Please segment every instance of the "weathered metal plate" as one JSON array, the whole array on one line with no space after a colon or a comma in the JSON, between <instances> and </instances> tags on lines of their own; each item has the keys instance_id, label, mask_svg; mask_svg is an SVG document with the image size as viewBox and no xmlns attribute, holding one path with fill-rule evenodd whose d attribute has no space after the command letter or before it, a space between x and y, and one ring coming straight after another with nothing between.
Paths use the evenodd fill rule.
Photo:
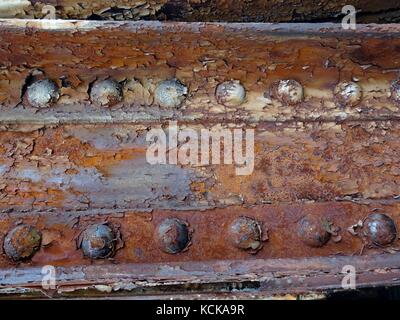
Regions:
<instances>
[{"instance_id":1,"label":"weathered metal plate","mask_svg":"<svg viewBox=\"0 0 400 320\"><path fill-rule=\"evenodd\" d=\"M4 294L27 288L41 290L42 265L56 266L58 293L93 287L106 292L140 287L195 283L252 282L260 292L280 293L341 288L343 266L352 265L356 268L358 286L398 283L398 240L400 180L399 155L399 26L359 26L356 32L344 31L337 25L292 25L133 22L113 23L64 21L2 21L0 25L0 231L4 253L0 257L0 283ZM148 133L157 128L168 133L172 123L199 133L203 129L254 130L254 161L249 175L238 175L236 164L180 163L151 165L146 155L149 148ZM21 226L33 226L41 235L39 243L27 260L14 259L12 231ZM93 224L114 235L111 251L97 252L103 259L90 259L85 251L85 235ZM220 82L238 80L246 91L246 98L233 108L217 94ZM184 98L167 106L157 96L161 82L175 78L179 80ZM51 78L52 102L44 107L30 95L33 84ZM99 81L113 77L118 96L100 98L93 93ZM295 89L302 88L301 100L289 95L276 95L276 81L287 81ZM166 221L178 221L175 242L163 236ZM244 217L252 239L243 241L235 224ZM338 91L338 83L351 83L349 91ZM38 243L36 231L29 229L30 242ZM169 155L182 145L170 145ZM199 158L205 150L195 150Z\"/></svg>"},{"instance_id":2,"label":"weathered metal plate","mask_svg":"<svg viewBox=\"0 0 400 320\"><path fill-rule=\"evenodd\" d=\"M397 26L359 26L357 32L345 31L332 25L306 25L226 24L137 22L131 23L66 22L58 21L22 21L18 22L2 21L0 56L3 65L0 75L0 88L1 122L11 123L20 122L54 124L63 123L124 122L170 119L223 122L230 121L338 121L353 119L374 120L399 118L399 104L392 90L392 82L397 80L400 62L398 51L400 41ZM27 83L38 73L54 81L61 87L61 96L57 104L51 108L40 109L28 107L23 99ZM120 82L133 80L125 90L124 99L111 108L100 108L90 104L89 91L95 80L111 77ZM189 90L188 97L179 108L159 108L154 102L154 88L161 80L178 78ZM231 79L239 80L247 91L247 99L241 107L229 108L217 104L214 95L218 83ZM304 87L304 102L293 107L270 98L271 87L277 80L294 79ZM336 103L335 89L339 81L354 81L361 87L363 97L361 103L354 106Z\"/></svg>"},{"instance_id":3,"label":"weathered metal plate","mask_svg":"<svg viewBox=\"0 0 400 320\"><path fill-rule=\"evenodd\" d=\"M145 138L150 129L161 129L161 125L111 125L72 125L52 127L4 127L0 137L0 160L1 184L0 210L41 210L62 208L68 210L131 208L151 209L156 208L192 208L196 209L234 205L251 205L282 202L347 200L351 201L388 200L397 199L400 193L399 146L400 127L397 121L369 122L275 124L266 124L255 126L254 148L255 152L254 171L249 175L237 175L235 165L216 165L208 164L184 165L180 164L151 165L146 159L146 151L150 144ZM189 125L198 132L210 126Z\"/></svg>"}]
</instances>

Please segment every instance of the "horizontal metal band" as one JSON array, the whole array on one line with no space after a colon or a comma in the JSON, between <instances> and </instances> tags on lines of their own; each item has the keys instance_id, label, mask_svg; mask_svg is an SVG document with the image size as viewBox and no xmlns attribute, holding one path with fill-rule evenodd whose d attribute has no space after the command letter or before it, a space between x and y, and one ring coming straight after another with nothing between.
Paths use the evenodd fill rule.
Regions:
<instances>
[{"instance_id":1,"label":"horizontal metal band","mask_svg":"<svg viewBox=\"0 0 400 320\"><path fill-rule=\"evenodd\" d=\"M165 285L199 283L217 283L225 281L240 282L248 281L257 284L258 289L254 294L260 293L279 294L290 292L299 293L313 291L342 290L342 281L345 276L342 272L342 268L347 265L357 266L357 287L361 288L372 285L399 285L398 253L393 255L380 255L373 257L338 257L301 259L292 259L233 261L226 260L207 263L195 262L160 264L106 265L97 265L67 268L55 268L59 280L56 292L61 295L68 295L76 290L93 288L105 294L109 293L128 292L136 288L156 287ZM0 271L0 277L3 283L2 288L24 288L43 292L41 268L23 268L16 270Z\"/></svg>"},{"instance_id":2,"label":"horizontal metal band","mask_svg":"<svg viewBox=\"0 0 400 320\"><path fill-rule=\"evenodd\" d=\"M212 260L237 260L241 261L259 259L298 258L333 256L370 255L371 261L383 253L394 253L399 249L395 230L387 229L385 225L378 221L378 236L382 235L391 237L384 245L378 245L376 233L371 233L366 219L374 214L384 214L393 220L394 227L400 223L400 203L373 202L368 205L351 203L329 202L311 204L266 205L247 208L238 206L222 209L213 209L198 211L181 211L169 210L146 212L111 210L106 213L99 214L79 212L58 212L2 214L1 235L5 236L1 244L7 254L0 255L0 268L11 268L18 264L18 270L25 266L41 266L48 265L68 267L84 265L109 263L113 265L127 263L161 263L199 261L206 263ZM119 239L108 256L97 253L89 256L81 239L90 228L99 225L107 225L113 232L115 239ZM14 227L30 226L36 229L41 235L42 240L37 252L24 256L28 258L20 262L18 254L20 248L26 248L26 242L22 240L15 244L10 236ZM162 226L171 219L187 225L188 231L187 236L178 230L176 234L164 233ZM10 253L8 249L11 244L15 250ZM237 221L242 228L236 228ZM92 239L100 236L91 235ZM18 239L25 239L23 235Z\"/></svg>"},{"instance_id":3,"label":"horizontal metal band","mask_svg":"<svg viewBox=\"0 0 400 320\"><path fill-rule=\"evenodd\" d=\"M150 164L146 156L150 143L145 141L150 130L164 128L164 133L168 134L169 122L162 125L144 126L120 125L63 126L52 128L25 126L3 128L0 137L0 184L1 190L0 207L3 211L16 210L57 209L73 210L125 208L134 209L169 208L202 208L298 201L326 201L341 200L364 201L370 199L397 199L399 195L399 140L400 131L398 122L356 122L345 124L303 124L261 125L254 127L239 126L240 129L254 129L254 169L247 175L237 175L237 162L227 165L222 154L219 164L213 164L213 155L209 152L209 163L183 164L176 159L175 165L166 158L166 164ZM212 129L214 126L188 125L177 123L180 129L188 128L201 135L201 129ZM218 127L231 130L237 127L234 123ZM166 150L181 150L173 145L167 146ZM198 146L199 158L202 152Z\"/></svg>"},{"instance_id":4,"label":"horizontal metal band","mask_svg":"<svg viewBox=\"0 0 400 320\"><path fill-rule=\"evenodd\" d=\"M4 21L0 21L0 59L2 66L0 73L0 123L6 124L27 123L56 124L128 122L151 122L157 119L184 119L188 121L237 121L255 123L262 121L329 121L398 119L400 92L397 80L400 61L397 57L397 49L400 43L398 26L360 26L353 33L333 24L312 26L305 24L294 25L193 23L165 23L155 22L115 23L56 21L47 22L33 21ZM51 105L41 105L33 100L35 79L50 79L59 91L54 97ZM246 96L233 106L216 92L220 85L235 80ZM177 102L171 103L162 99L160 84L177 78L183 91ZM94 94L94 86L103 79L111 79L119 86L113 104L102 96L104 82ZM291 97L294 89L300 94Z\"/></svg>"}]
</instances>

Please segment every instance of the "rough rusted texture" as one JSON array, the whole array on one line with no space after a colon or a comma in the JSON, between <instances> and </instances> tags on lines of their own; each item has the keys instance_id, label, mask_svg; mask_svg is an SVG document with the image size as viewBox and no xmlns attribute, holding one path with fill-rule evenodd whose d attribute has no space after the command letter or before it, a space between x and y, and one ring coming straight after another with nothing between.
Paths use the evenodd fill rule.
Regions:
<instances>
[{"instance_id":1,"label":"rough rusted texture","mask_svg":"<svg viewBox=\"0 0 400 320\"><path fill-rule=\"evenodd\" d=\"M358 84L354 82L340 82L335 88L334 92L337 105L341 107L354 107L358 104L359 104L362 98L363 94L361 87ZM392 95L393 97L393 92Z\"/></svg>"},{"instance_id":2,"label":"rough rusted texture","mask_svg":"<svg viewBox=\"0 0 400 320\"><path fill-rule=\"evenodd\" d=\"M144 121L175 118L187 120L232 121L239 119L250 122L264 121L329 121L356 119L383 119L398 118L400 113L398 102L391 98L391 83L397 79L400 62L398 51L400 45L399 30L396 26L369 27L360 25L356 31L345 32L340 26L279 25L249 24L168 24L149 22L102 25L96 22L76 23L59 21L43 24L31 21L18 23L2 22L0 37L0 122L62 123L119 122ZM55 106L41 110L24 106L21 99L26 81L36 69L41 69L46 76L57 81L61 88L61 98ZM97 78L114 77L118 82L128 81L130 86L125 92L123 101L112 108L100 108L90 102L89 96L90 86ZM154 92L158 82L176 78L188 87L188 95L180 107L167 110L158 107L154 102ZM284 79L294 79L304 87L304 101L294 106L287 106L277 99L270 99L266 93L275 82ZM240 81L247 92L246 102L235 108L227 108L217 103L215 96L217 84L233 79ZM356 107L335 105L334 90L339 81L355 81L363 89L363 98Z\"/></svg>"},{"instance_id":3,"label":"rough rusted texture","mask_svg":"<svg viewBox=\"0 0 400 320\"><path fill-rule=\"evenodd\" d=\"M291 106L298 104L302 102L304 98L304 90L302 86L298 81L294 80L281 80L272 84L266 97L273 99L278 99L281 103L285 105Z\"/></svg>"},{"instance_id":4,"label":"rough rusted texture","mask_svg":"<svg viewBox=\"0 0 400 320\"><path fill-rule=\"evenodd\" d=\"M331 226L327 220L323 221L320 217L316 217L311 215L308 215L301 220L298 224L298 234L304 244L313 247L321 247L326 244L329 240L331 235L328 231Z\"/></svg>"},{"instance_id":5,"label":"rough rusted texture","mask_svg":"<svg viewBox=\"0 0 400 320\"><path fill-rule=\"evenodd\" d=\"M380 213L375 213L368 216L363 223L364 234L370 242L378 246L386 246L390 244L397 239L397 230L395 222L391 218L384 214Z\"/></svg>"},{"instance_id":6,"label":"rough rusted texture","mask_svg":"<svg viewBox=\"0 0 400 320\"><path fill-rule=\"evenodd\" d=\"M184 100L186 95L188 94L188 90L186 86L179 82L179 80L174 79L172 80L165 80L160 82L157 86L154 93L154 98L155 104L161 107L170 108L178 108Z\"/></svg>"},{"instance_id":7,"label":"rough rusted texture","mask_svg":"<svg viewBox=\"0 0 400 320\"><path fill-rule=\"evenodd\" d=\"M257 259L302 258L341 255L367 255L373 257L380 254L393 254L400 248L397 238L388 247L366 246L362 238L363 230L356 234L351 233L347 230L358 221L363 220L372 213L385 212L398 226L400 222L400 205L396 202L383 202L373 202L368 205L349 203L332 202L311 204L269 205L262 205L249 208L237 206L222 209L194 210L155 210L151 211L127 210L102 210L62 212L4 213L1 218L0 234L5 234L17 220L33 226L42 233L42 245L40 250L28 261L21 265L40 266L44 265L69 266L111 263L115 264L130 263L165 263L191 261L201 261L206 262L223 259L243 261ZM118 226L124 245L115 254L112 259L105 261L92 261L86 258L76 244L83 231L92 225L106 223ZM228 230L235 220L243 216L256 220L261 226L268 226L268 238L253 256L246 250L238 250L229 240ZM185 221L193 231L189 248L177 254L166 253L160 246L158 232L164 221L172 218ZM326 218L338 231L339 239L331 239L322 247L310 247L302 242L302 237L298 233L298 224L306 215L311 215L321 220ZM15 265L4 255L0 255L0 268L8 268Z\"/></svg>"},{"instance_id":8,"label":"rough rusted texture","mask_svg":"<svg viewBox=\"0 0 400 320\"><path fill-rule=\"evenodd\" d=\"M92 86L90 90L90 94L91 102L97 105L111 107L121 102L123 98L122 91L122 86L116 81L112 79L105 79L107 80L96 81Z\"/></svg>"},{"instance_id":9,"label":"rough rusted texture","mask_svg":"<svg viewBox=\"0 0 400 320\"><path fill-rule=\"evenodd\" d=\"M176 23L128 23L0 21L0 208L2 237L20 223L33 226L42 234L41 248L30 259L17 263L4 254L0 256L0 282L6 290L25 285L37 287L40 266L51 264L60 269L61 291L99 286L99 291L127 290L144 282L155 284L257 281L261 291L299 290L340 287L342 264L356 263L361 286L369 283L394 284L398 281L397 233L392 232L400 224L400 150L400 106L394 91L398 79L400 26L359 26L356 31L343 31L340 26ZM255 129L255 171L247 176L235 175L235 165L150 165L146 159L147 133L152 129L168 129L168 120L179 120L178 126L189 129L234 128ZM32 108L25 100L31 80L38 75L55 81L60 90L60 100L46 108ZM121 85L122 101L105 109L90 100L91 88L100 79L114 79ZM219 83L238 80L247 91L244 103L235 107L219 104L215 95ZM159 83L176 78L187 87L187 94L175 104L162 105L155 91ZM268 95L276 81L294 79L303 89L300 101L286 106L287 100ZM337 83L350 80L360 85L363 93L358 105L338 105L334 95ZM248 254L246 239L235 246L229 239L229 229L241 217L253 219L247 230L238 230L240 238L251 238L254 256ZM367 216L383 212L394 221L394 226L383 220L383 237L368 232ZM110 226L115 236L97 237L88 250L83 242L92 225ZM183 222L170 232L161 226L172 219ZM166 231L164 245L160 247L160 231ZM95 256L87 252L101 247Z\"/></svg>"},{"instance_id":10,"label":"rough rusted texture","mask_svg":"<svg viewBox=\"0 0 400 320\"><path fill-rule=\"evenodd\" d=\"M227 81L218 85L216 89L216 99L218 103L223 105L227 107L237 107L241 105L245 101L246 93L244 88L239 81Z\"/></svg>"},{"instance_id":11,"label":"rough rusted texture","mask_svg":"<svg viewBox=\"0 0 400 320\"><path fill-rule=\"evenodd\" d=\"M42 237L40 231L31 226L27 225L20 225L8 232L4 239L3 247L4 251L8 258L12 259L14 261L21 261L26 260L32 257L40 248Z\"/></svg>"},{"instance_id":12,"label":"rough rusted texture","mask_svg":"<svg viewBox=\"0 0 400 320\"><path fill-rule=\"evenodd\" d=\"M398 169L400 156L400 125L397 121L385 122L351 122L340 124L329 123L289 124L261 124L255 127L255 159L254 172L247 176L236 176L234 165L150 165L146 159L146 150L149 144L146 140L148 130L164 127L167 133L168 124L148 126L128 125L98 125L49 127L3 126L0 137L0 190L0 209L5 210L12 208L26 210L45 208L64 208L68 210L108 208L203 208L239 204L275 203L285 201L314 201L386 199L390 200L399 197L400 173ZM178 124L198 131L209 126ZM227 122L226 127L232 128Z\"/></svg>"},{"instance_id":13,"label":"rough rusted texture","mask_svg":"<svg viewBox=\"0 0 400 320\"><path fill-rule=\"evenodd\" d=\"M111 257L114 255L116 248L117 237L113 231L108 225L104 224L96 224L90 226L84 230L79 239L78 248L81 248L85 257L93 259L103 259Z\"/></svg>"},{"instance_id":14,"label":"rough rusted texture","mask_svg":"<svg viewBox=\"0 0 400 320\"><path fill-rule=\"evenodd\" d=\"M27 101L32 107L41 108L49 107L53 103L57 102L60 96L59 89L56 84L52 81L48 79L45 79L34 82L27 87L26 96Z\"/></svg>"},{"instance_id":15,"label":"rough rusted texture","mask_svg":"<svg viewBox=\"0 0 400 320\"><path fill-rule=\"evenodd\" d=\"M163 252L171 254L176 254L185 250L188 246L190 244L191 232L186 222L175 218L168 218L161 223L158 227L155 236L158 240L160 248Z\"/></svg>"},{"instance_id":16,"label":"rough rusted texture","mask_svg":"<svg viewBox=\"0 0 400 320\"><path fill-rule=\"evenodd\" d=\"M226 232L228 233L230 240L233 245L239 249L243 250L247 250L251 253L257 253L262 247L262 242L267 239L266 230L264 232L265 234L263 235L263 231L260 224L255 220L251 218L245 217L239 217L231 224Z\"/></svg>"},{"instance_id":17,"label":"rough rusted texture","mask_svg":"<svg viewBox=\"0 0 400 320\"><path fill-rule=\"evenodd\" d=\"M89 18L119 20L137 20L155 14L167 0L6 0L5 3L0 3L0 17L5 18L37 18L41 19L45 18L50 19L85 19Z\"/></svg>"}]
</instances>

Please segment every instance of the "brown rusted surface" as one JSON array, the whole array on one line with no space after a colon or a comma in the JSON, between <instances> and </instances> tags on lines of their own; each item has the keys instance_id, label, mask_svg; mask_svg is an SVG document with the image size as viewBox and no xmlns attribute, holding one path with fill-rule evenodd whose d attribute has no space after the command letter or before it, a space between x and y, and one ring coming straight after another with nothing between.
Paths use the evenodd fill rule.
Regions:
<instances>
[{"instance_id":1,"label":"brown rusted surface","mask_svg":"<svg viewBox=\"0 0 400 320\"><path fill-rule=\"evenodd\" d=\"M400 173L398 169L400 158L399 152L400 130L398 121L385 122L360 122L313 124L261 124L255 127L255 161L253 174L238 177L235 172L235 165L150 165L146 159L146 150L150 143L146 141L147 132L152 128L164 127L167 133L168 124L148 126L128 125L100 125L45 127L3 127L0 137L0 183L1 189L0 210L29 210L59 208L71 210L126 208L203 208L245 204L278 203L284 201L322 201L344 200L363 201L377 199L390 200L399 197ZM198 132L210 126L189 125Z\"/></svg>"},{"instance_id":2,"label":"brown rusted surface","mask_svg":"<svg viewBox=\"0 0 400 320\"><path fill-rule=\"evenodd\" d=\"M358 284L398 284L398 228L400 221L400 133L398 87L400 26L359 26L356 31L347 32L335 25L297 25L177 23L112 23L57 21L0 21L0 234L3 243L9 231L22 224L34 227L41 233L41 246L29 260L15 262L4 254L0 255L0 283L6 292L16 287L38 289L43 265L55 265L59 273L59 294L86 288L109 292L153 285L226 282L257 282L259 292L275 292L335 289L341 287L342 266L355 263L359 275ZM254 129L254 170L250 175L237 176L235 165L205 164L179 164L151 165L146 157L149 144L146 137L152 128L168 132L169 120L179 120L178 127L196 130L215 128ZM34 100L29 88L39 79L51 79L59 90L60 96ZM355 90L334 90L342 82L355 82L363 94L338 99L337 94L352 94ZM393 222L383 221L378 233L368 217L380 213L387 215ZM227 81L242 86L225 88L222 100L218 85Z\"/></svg>"},{"instance_id":3,"label":"brown rusted surface","mask_svg":"<svg viewBox=\"0 0 400 320\"><path fill-rule=\"evenodd\" d=\"M4 253L8 256L7 257L14 261L20 261L28 259L32 257L40 247L41 243L41 232L35 228L31 226L25 225L19 225L13 229L8 232L4 239L3 246Z\"/></svg>"},{"instance_id":4,"label":"brown rusted surface","mask_svg":"<svg viewBox=\"0 0 400 320\"><path fill-rule=\"evenodd\" d=\"M380 213L375 213L370 215L364 220L363 224L364 234L368 241L373 244L382 247L387 246L397 239L397 228L395 222L388 216L384 214Z\"/></svg>"},{"instance_id":5,"label":"brown rusted surface","mask_svg":"<svg viewBox=\"0 0 400 320\"><path fill-rule=\"evenodd\" d=\"M400 222L400 207L398 203L373 202L368 205L350 203L329 202L325 203L278 205L262 205L250 208L236 206L223 209L212 209L199 211L189 210L178 211L174 210L134 211L112 210L77 212L49 212L3 213L0 234L5 234L19 222L35 226L42 234L42 247L30 260L16 264L4 255L0 256L0 267L4 268L48 265L73 267L79 265L137 263L161 263L199 261L206 262L223 259L243 261L258 259L296 258L362 255L374 256L382 254L393 254L400 248L397 239L387 247L376 246L364 239L362 229L349 233L349 228L373 212L384 212L393 219L397 226ZM83 251L76 244L81 233L92 225L105 223L112 228L118 228L123 246L119 246L113 257L95 261L85 256ZM229 236L230 226L239 218L244 216L257 220L264 228L268 228L268 238L264 238L263 246L255 249L252 255L231 243ZM179 219L186 222L192 231L190 247L179 253L165 252L159 245L158 230L164 219ZM297 231L302 219L308 215L329 220L330 224L325 227L329 233L335 230L337 236L332 238L322 247L312 247L305 244Z\"/></svg>"},{"instance_id":6,"label":"brown rusted surface","mask_svg":"<svg viewBox=\"0 0 400 320\"><path fill-rule=\"evenodd\" d=\"M189 120L226 121L306 121L310 120L331 121L350 119L391 119L399 117L399 104L392 92L392 82L398 78L400 40L398 27L386 25L378 27L358 26L357 31L344 31L337 25L297 25L233 24L174 23L170 24L154 22L100 24L95 22L22 22L14 23L3 21L0 26L0 59L2 66L0 73L0 122L7 123L21 122L54 124L60 123L127 122L176 118ZM53 107L37 110L22 102L26 85L30 78L40 72L60 85L61 97ZM90 86L97 80L111 77L122 83L127 81L122 102L111 108L102 108L90 101ZM154 100L155 87L162 81L176 78L188 88L187 97L179 108L160 107ZM240 81L246 90L246 101L238 107L226 107L218 103L215 94L218 84L232 79ZM277 80L295 80L304 87L304 101L290 106L270 96L271 87ZM335 88L340 81L355 81L363 90L362 99L356 106L336 104L334 97Z\"/></svg>"},{"instance_id":7,"label":"brown rusted surface","mask_svg":"<svg viewBox=\"0 0 400 320\"><path fill-rule=\"evenodd\" d=\"M317 217L309 214L303 218L298 224L298 235L306 245L313 247L321 247L326 244L329 240L331 235L330 230L332 224L325 216L322 220L321 217Z\"/></svg>"}]
</instances>

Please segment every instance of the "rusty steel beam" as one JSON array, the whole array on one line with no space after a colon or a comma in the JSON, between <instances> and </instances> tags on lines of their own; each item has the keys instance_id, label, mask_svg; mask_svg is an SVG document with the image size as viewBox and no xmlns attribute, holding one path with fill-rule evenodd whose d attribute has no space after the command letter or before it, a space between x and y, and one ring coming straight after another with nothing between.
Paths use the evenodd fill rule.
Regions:
<instances>
[{"instance_id":1,"label":"rusty steel beam","mask_svg":"<svg viewBox=\"0 0 400 320\"><path fill-rule=\"evenodd\" d=\"M220 209L211 209L199 211L191 210L178 211L174 210L111 210L73 211L10 213L2 214L1 234L6 235L3 241L4 254L0 258L0 268L52 265L68 267L92 264L105 258L112 264L149 263L166 263L190 261L235 260L239 261L259 259L278 259L341 256L366 255L373 259L383 254L395 254L399 249L395 226L400 224L399 206L397 202L380 202L376 201L369 204L362 204L335 202L316 203L312 204L262 205L249 208L238 206ZM87 246L87 240L96 238L104 239L105 243L101 250L95 250ZM169 231L176 228L176 232L172 236ZM27 240L17 242L17 238ZM374 231L377 224L380 229Z\"/></svg>"},{"instance_id":2,"label":"rusty steel beam","mask_svg":"<svg viewBox=\"0 0 400 320\"><path fill-rule=\"evenodd\" d=\"M358 26L357 31L343 31L339 25L296 25L133 22L118 23L62 21L2 20L0 26L0 227L2 253L0 257L0 292L7 293L41 290L41 266L56 266L59 296L85 288L109 292L153 286L219 283L255 283L260 295L340 289L344 265L355 265L359 286L398 284L398 240L400 180L399 161L399 110L400 92L398 51L400 26ZM151 166L146 155L149 147L148 134L153 128L166 133L172 122L196 132L211 128L254 130L254 171L247 175L237 175L235 165L169 163ZM196 150L196 156L201 156L205 150ZM169 152L179 146L170 145Z\"/></svg>"},{"instance_id":3,"label":"rusty steel beam","mask_svg":"<svg viewBox=\"0 0 400 320\"><path fill-rule=\"evenodd\" d=\"M325 121L398 119L400 94L398 75L400 61L398 57L398 26L383 25L379 27L359 26L356 32L342 30L340 26L329 25L284 25L176 23L168 24L153 22L103 24L95 22L17 22L1 21L0 58L2 65L0 72L0 123L29 123L34 124L132 122L157 121L161 119L201 120L209 122L242 121L250 122L267 121ZM245 91L247 97L235 106L218 101L215 92L218 85L229 80L238 81ZM174 105L167 105L156 99L156 92L161 83L176 78L183 87L182 99ZM58 90L52 100L41 106L28 98L31 92L27 89L39 80L50 81ZM109 78L119 83L114 103L104 106L104 99L91 93L98 85L98 81ZM276 92L279 85L284 86L287 81L300 91L297 102Z\"/></svg>"}]
</instances>

